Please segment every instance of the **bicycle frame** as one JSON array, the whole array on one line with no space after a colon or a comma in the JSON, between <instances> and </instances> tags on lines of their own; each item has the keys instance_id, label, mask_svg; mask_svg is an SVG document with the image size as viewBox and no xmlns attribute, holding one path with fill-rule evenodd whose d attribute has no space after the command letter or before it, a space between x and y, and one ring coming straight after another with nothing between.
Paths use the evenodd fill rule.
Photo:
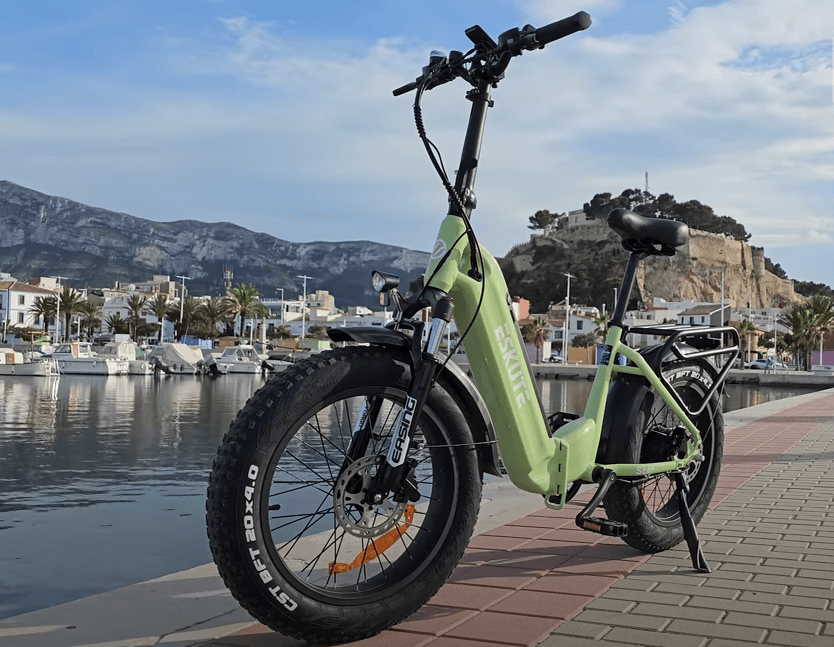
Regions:
<instances>
[{"instance_id":1,"label":"bicycle frame","mask_svg":"<svg viewBox=\"0 0 834 647\"><path fill-rule=\"evenodd\" d=\"M557 509L563 506L568 484L577 480L593 482L596 469L612 469L619 477L637 477L680 470L696 458L700 441L698 429L642 356L622 341L623 328L612 325L607 334L608 362L599 366L583 415L560 428L551 437L500 267L491 255L482 248L484 284L469 277L467 242L461 237L464 225L459 217L447 216L438 235L441 248L456 245L448 260L431 281L432 286L449 294L455 304L455 321L460 331L472 325L463 341L475 381L490 413L504 464L513 483L521 489L544 495L549 506ZM683 458L655 463L604 465L595 461L600 438L608 389L614 372L636 374L645 377L691 434L687 452ZM622 355L635 366L621 366L614 363L617 354ZM436 259L430 262L427 275L431 275L437 263Z\"/></svg>"},{"instance_id":2,"label":"bicycle frame","mask_svg":"<svg viewBox=\"0 0 834 647\"><path fill-rule=\"evenodd\" d=\"M451 212L443 221L426 272L428 286L449 295L455 304L455 320L459 330L468 330L463 341L474 379L490 413L504 464L511 481L521 489L544 495L547 505L557 509L564 506L568 485L576 480L593 482L600 469L612 469L619 478L640 477L681 470L697 458L700 439L699 430L643 357L624 343L622 325L611 325L607 334L608 361L599 367L582 417L567 423L551 435L501 270L494 258L484 248L479 249L482 267L474 268L483 278L472 278L470 249L464 219ZM657 463L603 465L596 462L608 390L613 372L639 374L647 380L691 434L684 457ZM467 96L473 102L455 187L459 195L474 198L473 188L487 110L491 103L488 84L483 82ZM635 265L624 276L613 324L621 323L632 284ZM634 365L620 366L614 363L619 353ZM467 218L474 205L473 198L466 202Z\"/></svg>"}]
</instances>

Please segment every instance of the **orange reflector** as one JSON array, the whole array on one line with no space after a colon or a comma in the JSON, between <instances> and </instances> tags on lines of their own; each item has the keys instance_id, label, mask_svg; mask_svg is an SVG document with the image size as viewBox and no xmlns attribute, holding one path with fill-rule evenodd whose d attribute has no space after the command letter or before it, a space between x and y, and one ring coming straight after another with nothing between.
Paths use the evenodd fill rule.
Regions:
<instances>
[{"instance_id":1,"label":"orange reflector","mask_svg":"<svg viewBox=\"0 0 834 647\"><path fill-rule=\"evenodd\" d=\"M402 524L381 536L375 540L371 540L370 544L349 563L333 562L329 563L329 574L333 574L344 573L354 569L370 561L392 546L405 532L412 522L415 508L414 504L406 504L404 512L404 519L406 523Z\"/></svg>"}]
</instances>

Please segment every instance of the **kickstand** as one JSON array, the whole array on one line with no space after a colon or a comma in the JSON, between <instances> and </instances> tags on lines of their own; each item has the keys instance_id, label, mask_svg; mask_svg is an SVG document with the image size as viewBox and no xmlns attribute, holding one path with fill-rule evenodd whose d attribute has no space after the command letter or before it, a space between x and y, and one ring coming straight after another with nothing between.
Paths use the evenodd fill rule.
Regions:
<instances>
[{"instance_id":1,"label":"kickstand","mask_svg":"<svg viewBox=\"0 0 834 647\"><path fill-rule=\"evenodd\" d=\"M686 496L689 490L689 488L684 476L681 472L676 472L674 475L677 487L677 494L679 505L679 509L685 540L688 545L693 566L696 571L710 573L711 569L706 561L701 548L696 528L691 516Z\"/></svg>"}]
</instances>

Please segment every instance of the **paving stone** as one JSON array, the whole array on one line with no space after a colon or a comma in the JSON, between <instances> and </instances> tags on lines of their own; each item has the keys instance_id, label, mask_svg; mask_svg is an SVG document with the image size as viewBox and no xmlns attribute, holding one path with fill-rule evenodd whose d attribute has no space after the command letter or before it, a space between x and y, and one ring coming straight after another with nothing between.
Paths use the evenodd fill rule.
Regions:
<instances>
[{"instance_id":1,"label":"paving stone","mask_svg":"<svg viewBox=\"0 0 834 647\"><path fill-rule=\"evenodd\" d=\"M587 596L581 596L558 593L552 593L537 591L522 590L516 592L492 605L490 611L548 618L568 619L574 616L582 610L594 598Z\"/></svg>"},{"instance_id":2,"label":"paving stone","mask_svg":"<svg viewBox=\"0 0 834 647\"><path fill-rule=\"evenodd\" d=\"M784 606L778 613L779 616L791 618L798 618L811 620L815 620L820 622L829 623L832 628L834 628L834 610L827 610L823 611L798 607Z\"/></svg>"},{"instance_id":3,"label":"paving stone","mask_svg":"<svg viewBox=\"0 0 834 647\"><path fill-rule=\"evenodd\" d=\"M617 627L611 630L605 637L608 641L622 643L631 643L643 646L670 647L705 647L707 639L696 634L678 635L672 635L664 632L660 633L628 628Z\"/></svg>"},{"instance_id":4,"label":"paving stone","mask_svg":"<svg viewBox=\"0 0 834 647\"><path fill-rule=\"evenodd\" d=\"M627 612L635 607L637 603L629 600L622 600L605 597L601 597L588 604L585 609L596 609L619 612Z\"/></svg>"},{"instance_id":5,"label":"paving stone","mask_svg":"<svg viewBox=\"0 0 834 647\"><path fill-rule=\"evenodd\" d=\"M775 629L812 634L816 635L821 628L821 623L805 619L792 619L784 616L778 617L766 616L758 614L752 614L733 612L729 612L722 622L725 624L729 624L768 629Z\"/></svg>"},{"instance_id":6,"label":"paving stone","mask_svg":"<svg viewBox=\"0 0 834 647\"><path fill-rule=\"evenodd\" d=\"M760 641L766 636L766 630L757 627L741 626L701 622L690 620L674 620L667 628L668 632L689 634L697 636L713 637L754 642Z\"/></svg>"},{"instance_id":7,"label":"paving stone","mask_svg":"<svg viewBox=\"0 0 834 647\"><path fill-rule=\"evenodd\" d=\"M663 604L639 603L630 611L630 614L650 615L668 618L675 618L695 620L707 622L718 622L726 613L720 609L711 609L688 606L679 606Z\"/></svg>"},{"instance_id":8,"label":"paving stone","mask_svg":"<svg viewBox=\"0 0 834 647\"><path fill-rule=\"evenodd\" d=\"M626 627L658 631L662 629L669 624L670 618L647 615L636 615L633 613L620 613L597 610L585 610L574 618L575 621L582 622L586 622L614 627Z\"/></svg>"},{"instance_id":9,"label":"paving stone","mask_svg":"<svg viewBox=\"0 0 834 647\"><path fill-rule=\"evenodd\" d=\"M771 644L784 645L792 647L831 647L831 638L823 636L812 636L784 631L773 631L768 635L766 644Z\"/></svg>"},{"instance_id":10,"label":"paving stone","mask_svg":"<svg viewBox=\"0 0 834 647\"><path fill-rule=\"evenodd\" d=\"M735 611L767 615L775 615L779 609L779 605L760 602L753 602L737 600L724 600L717 598L702 598L694 597L687 601L685 606L690 607L717 609L724 611Z\"/></svg>"},{"instance_id":11,"label":"paving stone","mask_svg":"<svg viewBox=\"0 0 834 647\"><path fill-rule=\"evenodd\" d=\"M561 622L555 619L516 615L486 611L454 627L445 634L451 637L493 642L512 645L537 645L548 636Z\"/></svg>"},{"instance_id":12,"label":"paving stone","mask_svg":"<svg viewBox=\"0 0 834 647\"><path fill-rule=\"evenodd\" d=\"M659 594L670 594L703 597L710 597L728 599L734 599L737 595L737 591L730 589L707 585L703 586L696 586L676 585L665 583L660 583L653 592Z\"/></svg>"},{"instance_id":13,"label":"paving stone","mask_svg":"<svg viewBox=\"0 0 834 647\"><path fill-rule=\"evenodd\" d=\"M610 626L577 621L575 618L564 623L555 629L551 635L564 635L598 640L611 630ZM546 645L546 641L541 644Z\"/></svg>"},{"instance_id":14,"label":"paving stone","mask_svg":"<svg viewBox=\"0 0 834 647\"><path fill-rule=\"evenodd\" d=\"M826 601L822 599L801 596L789 595L779 595L767 593L762 593L750 591L744 591L739 599L743 601L758 602L765 602L780 605L796 606L808 608L821 609L825 609Z\"/></svg>"}]
</instances>

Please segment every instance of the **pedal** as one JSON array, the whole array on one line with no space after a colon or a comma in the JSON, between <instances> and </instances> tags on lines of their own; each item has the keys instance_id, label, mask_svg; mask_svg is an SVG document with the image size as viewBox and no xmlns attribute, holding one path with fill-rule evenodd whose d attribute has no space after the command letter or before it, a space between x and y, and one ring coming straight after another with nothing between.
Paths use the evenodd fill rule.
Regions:
<instances>
[{"instance_id":1,"label":"pedal","mask_svg":"<svg viewBox=\"0 0 834 647\"><path fill-rule=\"evenodd\" d=\"M618 537L623 537L627 535L628 525L623 523L602 518L589 517L581 518L580 528L593 532L607 536Z\"/></svg>"}]
</instances>

